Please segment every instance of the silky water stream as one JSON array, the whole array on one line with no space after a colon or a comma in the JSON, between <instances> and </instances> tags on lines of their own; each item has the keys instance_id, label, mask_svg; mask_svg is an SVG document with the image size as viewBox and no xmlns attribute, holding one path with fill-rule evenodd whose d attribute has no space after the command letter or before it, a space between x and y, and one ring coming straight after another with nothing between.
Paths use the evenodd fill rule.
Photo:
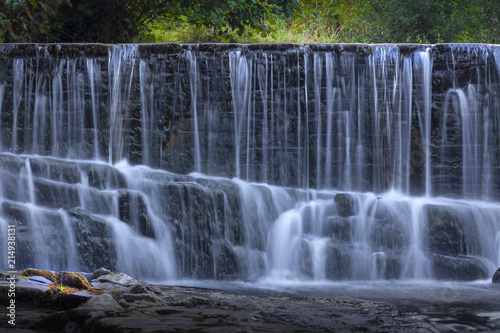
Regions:
<instances>
[{"instance_id":1,"label":"silky water stream","mask_svg":"<svg viewBox=\"0 0 500 333\"><path fill-rule=\"evenodd\" d=\"M100 267L125 272L133 277L170 284L194 284L257 293L272 289L276 292L321 295L326 289L341 295L361 298L436 297L452 289L454 297L500 293L490 285L492 275L500 266L500 47L492 45L53 45L26 45L2 45L0 63L0 261L7 268L7 225L17 225L17 266L59 270L92 271Z\"/></svg>"}]
</instances>

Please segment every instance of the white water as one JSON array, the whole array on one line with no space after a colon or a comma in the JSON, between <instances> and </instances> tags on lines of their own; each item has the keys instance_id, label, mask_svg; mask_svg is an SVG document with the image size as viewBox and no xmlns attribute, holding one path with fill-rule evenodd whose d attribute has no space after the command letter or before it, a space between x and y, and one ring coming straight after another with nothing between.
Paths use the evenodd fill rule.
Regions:
<instances>
[{"instance_id":1,"label":"white water","mask_svg":"<svg viewBox=\"0 0 500 333\"><path fill-rule=\"evenodd\" d=\"M2 171L2 196L10 212L14 208L24 216L18 223L27 223L29 239L34 249L31 265L50 268L78 267L76 238L73 234L77 221L68 217L65 209L80 207L105 223L117 254L116 268L137 276L160 278L175 278L183 275L176 256L181 255L184 260L192 261L190 248L197 237L209 237L215 243L222 239L236 253L240 278L253 280L265 277L281 279L285 278L309 280L366 279L383 279L394 274L401 279L428 279L433 277L431 261L426 244L430 234L426 227L426 214L428 207L444 207L456 214L466 233L463 240L468 257L479 258L491 275L500 264L500 204L426 197L412 198L393 191L378 195L352 192L346 195L353 201L351 215L345 218L334 200L339 191L300 191L261 184L251 184L238 179L213 178L205 175L179 176L141 166L132 167L122 162L114 167L102 164L101 176L94 173L95 162L63 160L33 156L4 155L1 160L11 165L15 161L19 162L21 172L15 179L11 171ZM210 233L196 218L200 212L191 210L198 200L214 200L223 194L225 199L223 212L208 212ZM184 198L180 211L176 215L182 220L172 221L168 195L175 195L176 191ZM175 251L175 226L182 222L185 237L182 241L188 248L180 253ZM140 214L146 214L154 239L143 234ZM120 187L106 179L116 173L126 181L126 187ZM130 195L129 211L123 212L119 205L122 194ZM45 227L53 216L58 216L61 224L55 229ZM240 207L238 211L228 203L228 196L236 194ZM61 239L64 251L54 246L53 239L60 233L67 235ZM390 273L387 267L391 260L401 263L401 269ZM69 173L74 175L74 186L58 178L58 169L65 179ZM60 169L60 163L68 164L68 170ZM120 217L130 214L125 223ZM223 185L219 190L212 192L214 187ZM49 198L55 195L60 197L54 201ZM32 170L33 161L36 166L36 174ZM185 197L182 192L196 196ZM8 219L17 215L6 214ZM98 177L90 182L88 177ZM20 189L14 193L11 188ZM240 224L236 230L234 223Z\"/></svg>"},{"instance_id":2,"label":"white water","mask_svg":"<svg viewBox=\"0 0 500 333\"><path fill-rule=\"evenodd\" d=\"M452 49L449 73L455 73L455 57L465 54L475 59L486 59L487 81L478 69L464 86L455 77L437 104L432 91L433 60L432 47L421 47L411 53L401 53L399 46L371 46L371 53L360 59L355 52L313 51L307 47L282 52L230 50L221 59L191 50L183 52L175 66L158 57L142 58L138 45L110 47L106 63L98 58L53 58L42 49L35 59L13 58L12 86L0 81L1 129L5 131L0 140L0 226L15 223L19 228L20 247L26 254L19 260L27 265L55 269L97 269L82 256L82 243L93 244L99 264L112 264L105 258L115 258L114 268L139 277L162 279L197 278L293 280L306 281L403 279L432 279L440 276L434 270L446 257L481 266L489 277L500 265L500 211L496 171L498 115L493 106L499 87L492 84L500 74L499 49ZM441 233L443 225L451 230L451 244L434 244L433 233ZM48 68L38 68L33 64L44 59L52 61ZM188 175L178 175L157 168L178 168Z\"/></svg>"}]
</instances>

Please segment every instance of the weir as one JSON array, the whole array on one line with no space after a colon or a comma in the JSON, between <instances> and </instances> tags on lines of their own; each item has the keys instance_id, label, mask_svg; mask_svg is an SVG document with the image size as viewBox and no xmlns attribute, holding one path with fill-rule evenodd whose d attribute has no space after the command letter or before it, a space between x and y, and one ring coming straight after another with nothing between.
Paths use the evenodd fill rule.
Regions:
<instances>
[{"instance_id":1,"label":"weir","mask_svg":"<svg viewBox=\"0 0 500 333\"><path fill-rule=\"evenodd\" d=\"M7 224L17 224L18 266L92 271L102 266L140 278L170 280L179 278L257 280L261 278L311 280L441 279L448 280L473 280L490 278L500 265L500 45L394 45L330 44L320 45L264 44L252 45L218 44L182 45L20 44L0 46L0 226L0 259L7 268Z\"/></svg>"}]
</instances>

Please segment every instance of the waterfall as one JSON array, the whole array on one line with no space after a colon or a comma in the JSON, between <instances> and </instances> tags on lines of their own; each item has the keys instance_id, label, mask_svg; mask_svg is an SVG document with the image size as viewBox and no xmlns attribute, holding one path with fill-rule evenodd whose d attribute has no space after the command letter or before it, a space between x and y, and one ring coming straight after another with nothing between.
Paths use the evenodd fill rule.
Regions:
<instances>
[{"instance_id":1,"label":"waterfall","mask_svg":"<svg viewBox=\"0 0 500 333\"><path fill-rule=\"evenodd\" d=\"M189 66L189 72L191 100L192 109L191 110L191 114L193 115L194 131L194 143L195 155L194 159L195 169L196 172L201 172L201 160L200 143L199 136L198 113L197 106L198 102L197 93L198 89L199 73L196 58L196 56L192 54L193 53L188 50L187 55ZM142 130L146 133L148 132L147 128ZM140 95L144 98L144 94ZM143 118L146 118L144 114ZM147 146L146 142L144 146Z\"/></svg>"},{"instance_id":2,"label":"waterfall","mask_svg":"<svg viewBox=\"0 0 500 333\"><path fill-rule=\"evenodd\" d=\"M109 163L113 163L119 161L124 158L125 149L126 143L125 132L128 128L125 123L129 120L130 106L133 94L132 90L133 88L135 67L136 55L136 46L131 45L110 50L108 70L109 82L109 127Z\"/></svg>"},{"instance_id":3,"label":"waterfall","mask_svg":"<svg viewBox=\"0 0 500 333\"><path fill-rule=\"evenodd\" d=\"M247 153L245 170L247 175L246 179L248 179L249 171L249 161L250 129L251 113L252 109L250 105L251 100L249 96L251 88L251 77L249 72L252 64L247 62L247 58L241 55L241 52L230 53L230 64L231 94L233 101L234 124L235 168L235 177L241 177L241 148L244 147L245 139L247 145L246 149ZM245 122L247 126L245 129Z\"/></svg>"},{"instance_id":4,"label":"waterfall","mask_svg":"<svg viewBox=\"0 0 500 333\"><path fill-rule=\"evenodd\" d=\"M221 45L0 45L0 245L5 243L6 225L16 224L20 266L90 271L103 266L146 279L175 279L179 278L257 280L264 278L308 281L400 279L476 280L489 278L500 264L500 170L496 164L500 157L500 47L493 45Z\"/></svg>"},{"instance_id":5,"label":"waterfall","mask_svg":"<svg viewBox=\"0 0 500 333\"><path fill-rule=\"evenodd\" d=\"M431 83L432 77L431 78L432 65L430 57L431 50L428 48L424 51L420 52L415 55L416 58L415 65L420 77L422 99L420 103L418 112L419 114L419 124L424 148L425 164L425 193L428 197L432 195L432 173L430 161L431 157L430 144L431 146L431 93L432 87Z\"/></svg>"}]
</instances>

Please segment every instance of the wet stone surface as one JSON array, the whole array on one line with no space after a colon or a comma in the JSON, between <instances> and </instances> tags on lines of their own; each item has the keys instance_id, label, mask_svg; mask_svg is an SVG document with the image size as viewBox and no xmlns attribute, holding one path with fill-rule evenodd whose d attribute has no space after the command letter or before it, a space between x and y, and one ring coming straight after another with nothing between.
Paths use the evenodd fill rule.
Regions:
<instances>
[{"instance_id":1,"label":"wet stone surface","mask_svg":"<svg viewBox=\"0 0 500 333\"><path fill-rule=\"evenodd\" d=\"M94 289L92 293L80 291L69 294L53 294L43 280L38 281L20 279L17 284L16 332L47 332L171 332L175 331L196 332L394 332L490 331L500 330L500 313L487 303L454 301L452 295L440 302L405 300L383 302L314 297L302 297L270 292L260 295L241 294L205 288L156 285L136 280L122 273L111 273L90 281ZM0 281L0 299L4 303L8 287L8 281ZM13 328L2 320L0 327L2 331L9 332Z\"/></svg>"}]
</instances>

